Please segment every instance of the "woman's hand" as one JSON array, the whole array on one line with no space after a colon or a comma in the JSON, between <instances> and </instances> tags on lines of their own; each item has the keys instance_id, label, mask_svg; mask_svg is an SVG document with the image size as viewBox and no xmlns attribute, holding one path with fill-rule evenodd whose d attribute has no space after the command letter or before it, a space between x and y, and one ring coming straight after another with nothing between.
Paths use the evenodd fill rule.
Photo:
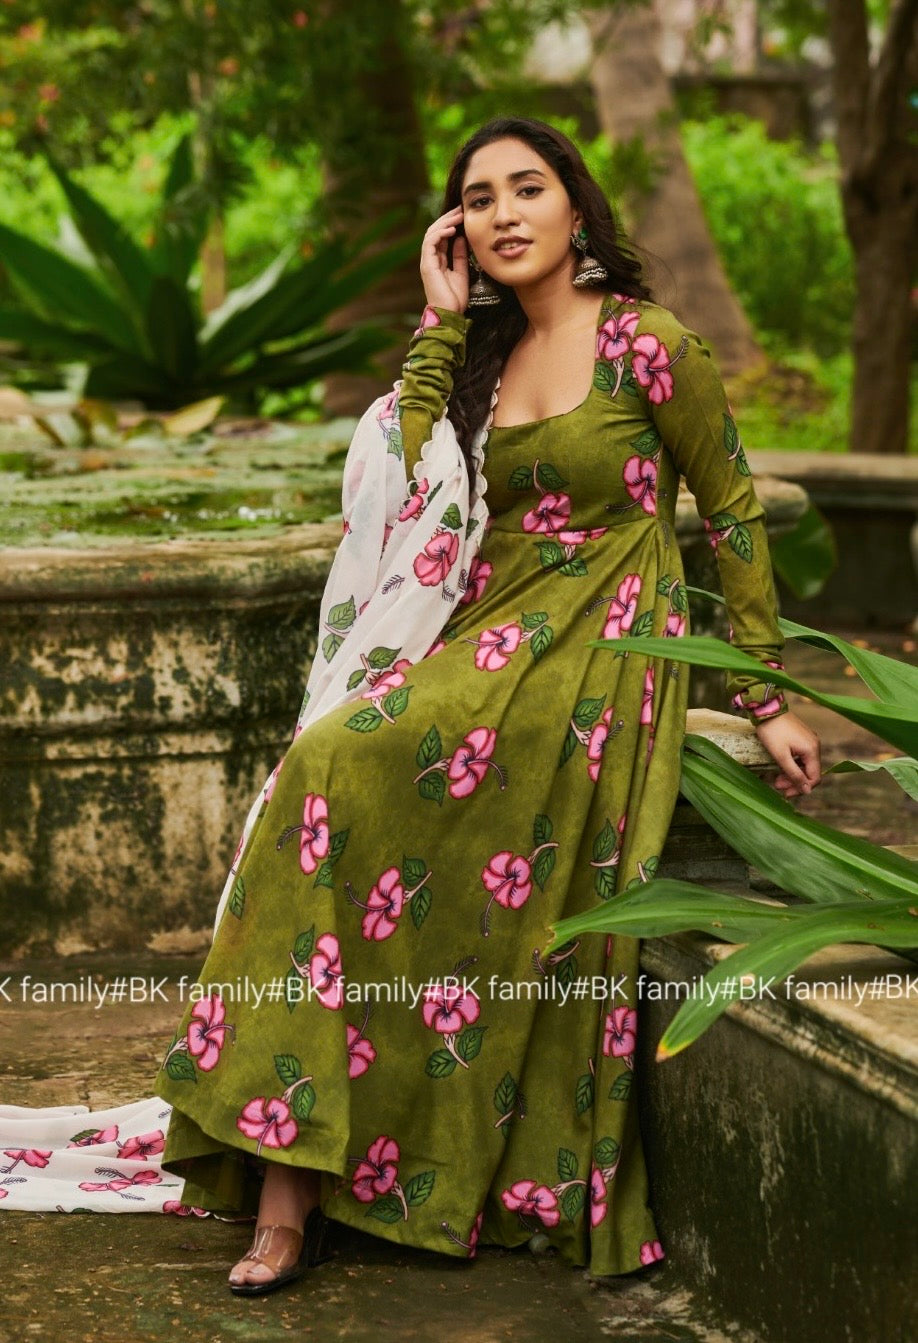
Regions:
<instances>
[{"instance_id":1,"label":"woman's hand","mask_svg":"<svg viewBox=\"0 0 918 1343\"><path fill-rule=\"evenodd\" d=\"M774 786L787 798L810 793L820 779L820 745L818 736L792 711L755 724L756 735L782 771Z\"/></svg>"},{"instance_id":2,"label":"woman's hand","mask_svg":"<svg viewBox=\"0 0 918 1343\"><path fill-rule=\"evenodd\" d=\"M438 218L425 233L422 248L420 269L427 304L463 314L468 305L469 287L468 247L465 237L457 232L462 223L463 211L460 205ZM447 264L447 247L453 238L452 269Z\"/></svg>"}]
</instances>

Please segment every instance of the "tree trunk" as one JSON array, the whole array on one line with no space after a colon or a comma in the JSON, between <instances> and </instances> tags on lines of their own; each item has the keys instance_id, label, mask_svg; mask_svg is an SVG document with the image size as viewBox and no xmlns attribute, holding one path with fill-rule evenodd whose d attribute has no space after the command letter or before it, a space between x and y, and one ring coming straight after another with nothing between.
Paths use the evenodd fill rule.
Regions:
<instances>
[{"instance_id":1,"label":"tree trunk","mask_svg":"<svg viewBox=\"0 0 918 1343\"><path fill-rule=\"evenodd\" d=\"M910 349L913 316L910 289L918 260L918 157L914 150L915 117L907 98L918 74L918 39L915 28L918 0L900 0L893 6L879 56L871 69L864 0L830 0L829 34L834 56L833 72L844 217L855 258L856 292L853 338L854 368L850 447L859 452L904 453L908 447Z\"/></svg>"},{"instance_id":2,"label":"tree trunk","mask_svg":"<svg viewBox=\"0 0 918 1343\"><path fill-rule=\"evenodd\" d=\"M642 199L633 242L662 261L670 273L677 292L672 298L656 277L651 277L661 301L674 308L682 319L711 344L723 374L732 374L764 361L764 356L749 322L729 284L702 211L701 204L680 143L671 86L658 57L659 22L651 8L629 6L587 17L593 38L595 57L591 74L601 125L614 142L625 143L639 137L648 152L660 158L662 170L653 189Z\"/></svg>"},{"instance_id":3,"label":"tree trunk","mask_svg":"<svg viewBox=\"0 0 918 1343\"><path fill-rule=\"evenodd\" d=\"M423 138L414 100L413 74L402 37L403 19L399 4L380 7L377 0L359 0L347 9L347 21L361 24L365 33L375 33L373 65L355 73L344 70L330 72L329 87L339 86L339 111L347 111L350 127L340 127L322 147L327 204L332 225L358 231L394 210L402 215L375 248L413 231L418 231L418 254L336 313L330 325L338 329L372 318L394 335L394 345L376 356L379 376L337 374L326 379L324 405L331 415L360 415L374 398L389 390L400 374L410 333L416 328L425 301L419 271L422 202L429 189ZM341 105L341 83L351 85L346 109ZM341 22L340 15L331 14L331 23Z\"/></svg>"}]
</instances>

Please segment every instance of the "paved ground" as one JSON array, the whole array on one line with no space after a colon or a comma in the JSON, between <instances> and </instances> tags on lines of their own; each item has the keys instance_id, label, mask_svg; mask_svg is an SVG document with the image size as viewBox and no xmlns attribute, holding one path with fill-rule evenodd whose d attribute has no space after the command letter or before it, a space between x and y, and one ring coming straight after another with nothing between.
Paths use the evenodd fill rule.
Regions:
<instances>
[{"instance_id":1,"label":"paved ground","mask_svg":"<svg viewBox=\"0 0 918 1343\"><path fill-rule=\"evenodd\" d=\"M338 1256L289 1290L261 1301L236 1300L224 1286L228 1266L249 1244L250 1226L205 1219L145 1216L38 1215L6 1212L0 1219L2 1290L0 1294L0 1343L31 1339L121 1343L160 1340L224 1343L247 1338L265 1343L295 1335L383 1343L393 1339L431 1341L445 1333L482 1343L540 1343L554 1336L577 1343L607 1338L634 1343L759 1343L730 1320L714 1321L705 1306L680 1288L676 1255L636 1275L597 1281L547 1255L485 1248L469 1264L429 1252L403 1250L370 1236L336 1226ZM150 1093L163 1042L176 1022L176 1003L124 1004L117 1011L16 1002L0 1009L0 1100L23 1104L82 1103L96 1108ZM914 844L918 838L918 806L882 776L831 776L802 807L831 823L883 843ZM173 984L182 973L196 974L201 958L150 958L149 954L133 958L82 958L2 966L0 970L47 980L125 974L168 976ZM822 737L827 764L846 755L871 757L885 750L880 742L816 706L795 704ZM818 685L856 693L855 683L841 674L839 660L818 651L791 647L789 669ZM889 635L877 645L915 661L915 646Z\"/></svg>"}]
</instances>

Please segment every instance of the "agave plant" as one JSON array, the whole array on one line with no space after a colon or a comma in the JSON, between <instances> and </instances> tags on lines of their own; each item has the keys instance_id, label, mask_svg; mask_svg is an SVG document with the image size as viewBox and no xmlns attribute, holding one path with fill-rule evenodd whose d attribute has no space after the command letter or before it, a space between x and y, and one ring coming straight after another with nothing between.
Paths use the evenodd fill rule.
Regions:
<instances>
[{"instance_id":1,"label":"agave plant","mask_svg":"<svg viewBox=\"0 0 918 1343\"><path fill-rule=\"evenodd\" d=\"M385 246L376 245L393 220L384 220L359 237L321 242L309 259L295 259L295 246L282 253L252 282L230 293L219 309L203 317L190 278L206 229L206 213L195 192L190 144L186 137L173 153L163 187L155 245L141 247L99 202L48 155L48 161L68 201L72 223L93 262L86 264L0 224L0 258L26 307L0 309L0 338L35 354L89 365L82 393L88 398L134 400L153 408L170 409L218 395L251 407L263 392L301 386L331 372L366 372L369 357L388 343L389 337L377 327L365 326L330 332L326 324L330 315L414 253L414 238Z\"/></svg>"},{"instance_id":2,"label":"agave plant","mask_svg":"<svg viewBox=\"0 0 918 1343\"><path fill-rule=\"evenodd\" d=\"M918 960L918 862L797 813L793 806L713 743L689 733L682 749L681 791L706 820L738 852L788 894L806 903L791 906L720 892L671 878L637 882L598 907L552 925L554 944L589 931L651 937L695 929L745 946L725 957L705 975L702 993L683 1002L660 1041L656 1059L666 1059L690 1045L736 1000L752 996L757 986L781 981L815 951L837 943L856 942L890 949L910 960ZM875 696L871 699L822 693L782 671L769 669L769 679L833 709L905 751L918 749L918 669L804 625L780 619L784 635L840 653ZM691 636L678 639L636 636L590 644L709 667L761 673L761 664L723 640ZM841 761L833 771L884 768L912 797L918 797L918 763L912 754L881 762ZM721 602L715 594L691 591Z\"/></svg>"}]
</instances>

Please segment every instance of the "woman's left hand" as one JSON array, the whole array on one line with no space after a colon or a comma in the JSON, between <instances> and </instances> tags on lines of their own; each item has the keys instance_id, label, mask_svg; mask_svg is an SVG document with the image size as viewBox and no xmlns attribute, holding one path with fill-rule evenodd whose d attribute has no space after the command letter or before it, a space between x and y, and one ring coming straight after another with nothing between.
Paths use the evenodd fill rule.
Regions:
<instances>
[{"instance_id":1,"label":"woman's left hand","mask_svg":"<svg viewBox=\"0 0 918 1343\"><path fill-rule=\"evenodd\" d=\"M815 732L791 711L755 724L756 735L782 771L774 785L786 798L810 793L820 780L821 775L819 738Z\"/></svg>"}]
</instances>

